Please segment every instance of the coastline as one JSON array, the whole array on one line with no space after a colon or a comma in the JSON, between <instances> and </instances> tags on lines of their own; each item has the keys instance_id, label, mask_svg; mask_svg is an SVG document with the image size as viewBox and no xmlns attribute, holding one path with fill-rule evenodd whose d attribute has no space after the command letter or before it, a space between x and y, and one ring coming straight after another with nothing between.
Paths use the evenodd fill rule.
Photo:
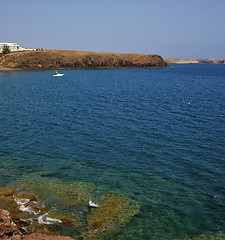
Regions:
<instances>
[{"instance_id":1,"label":"coastline","mask_svg":"<svg viewBox=\"0 0 225 240\"><path fill-rule=\"evenodd\" d=\"M168 64L193 64L206 63L223 64L225 63L225 59L191 59L171 58L167 58L163 59L161 56L153 54L139 54L115 53L93 52L78 51L60 50L48 50L33 52L15 52L7 54L0 54L0 72L25 71L50 70L80 69L115 69L138 68L165 68L172 67Z\"/></svg>"},{"instance_id":2,"label":"coastline","mask_svg":"<svg viewBox=\"0 0 225 240\"><path fill-rule=\"evenodd\" d=\"M216 59L212 58L202 59L190 59L174 58L167 58L163 59L169 64L171 63L178 64L182 64L199 63L210 63L219 64L223 64L225 63L225 59Z\"/></svg>"},{"instance_id":3,"label":"coastline","mask_svg":"<svg viewBox=\"0 0 225 240\"><path fill-rule=\"evenodd\" d=\"M158 67L156 66L154 67L106 67L108 68L104 67L88 68L83 67L85 68L43 68L45 69L41 68L40 69L34 68L25 69L21 68L1 68L0 66L0 72L6 72L23 71L44 71L53 70L51 71L60 70L108 70L125 69L129 69L146 68L155 69L162 68L162 67ZM167 67L163 67L163 68L171 68L173 67L168 65Z\"/></svg>"},{"instance_id":4,"label":"coastline","mask_svg":"<svg viewBox=\"0 0 225 240\"><path fill-rule=\"evenodd\" d=\"M103 69L126 68L143 68L168 67L168 65L161 56L154 54L137 54L129 53L131 54L117 53L89 52L79 51L59 50L43 50L45 51L14 52L6 54L0 56L0 71L25 70L44 70L67 69Z\"/></svg>"}]
</instances>

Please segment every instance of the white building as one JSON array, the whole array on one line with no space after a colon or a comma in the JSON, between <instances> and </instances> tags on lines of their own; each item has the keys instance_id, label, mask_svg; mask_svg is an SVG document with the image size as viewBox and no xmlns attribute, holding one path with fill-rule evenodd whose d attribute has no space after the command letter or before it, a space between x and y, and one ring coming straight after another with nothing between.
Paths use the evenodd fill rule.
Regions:
<instances>
[{"instance_id":1,"label":"white building","mask_svg":"<svg viewBox=\"0 0 225 240\"><path fill-rule=\"evenodd\" d=\"M16 43L1 43L0 41L0 53L2 53L3 49L4 46L8 46L11 52L20 51L36 51L36 49L27 48L23 48L21 47Z\"/></svg>"}]
</instances>

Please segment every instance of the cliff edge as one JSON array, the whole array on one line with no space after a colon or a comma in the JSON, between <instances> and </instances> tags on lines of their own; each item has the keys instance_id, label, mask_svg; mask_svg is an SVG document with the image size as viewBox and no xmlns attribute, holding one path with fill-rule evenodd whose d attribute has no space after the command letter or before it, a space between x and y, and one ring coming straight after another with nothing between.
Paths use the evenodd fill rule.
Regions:
<instances>
[{"instance_id":1,"label":"cliff edge","mask_svg":"<svg viewBox=\"0 0 225 240\"><path fill-rule=\"evenodd\" d=\"M168 66L161 56L153 54L127 54L113 53L91 52L78 51L60 50L43 50L45 51L23 52L15 52L7 54L0 56L0 65L4 68L27 69L70 69L81 68L85 69L90 68L106 68L141 67L166 67Z\"/></svg>"}]
</instances>

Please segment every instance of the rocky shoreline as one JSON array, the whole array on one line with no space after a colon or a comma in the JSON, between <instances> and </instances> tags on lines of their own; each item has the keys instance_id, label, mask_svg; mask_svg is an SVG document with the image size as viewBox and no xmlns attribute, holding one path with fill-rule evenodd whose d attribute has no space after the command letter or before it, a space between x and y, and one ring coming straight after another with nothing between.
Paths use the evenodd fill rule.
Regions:
<instances>
[{"instance_id":1,"label":"rocky shoreline","mask_svg":"<svg viewBox=\"0 0 225 240\"><path fill-rule=\"evenodd\" d=\"M0 239L23 240L21 239L30 240L36 239L39 240L43 239L51 240L55 239L62 240L71 240L74 238L59 236L65 234L73 237L76 239L88 239L97 240L102 236L129 223L133 216L137 215L140 207L123 195L107 194L102 200L100 204L96 204L88 199L89 197L85 189L81 189L85 187L80 183L76 184L62 185L63 189L60 189L60 185L57 186L57 191L54 199L57 203L57 206L45 207L38 197L31 191L33 190L29 188L30 193L26 193L27 189L21 192L8 187L2 188L0 190ZM70 215L64 207L70 208L74 206L74 203L77 209L71 216L73 216L71 219ZM81 217L83 209L86 219L82 220ZM70 229L68 233L62 230L64 227L66 230ZM52 191L56 191L54 187ZM49 194L51 191L49 188Z\"/></svg>"},{"instance_id":2,"label":"rocky shoreline","mask_svg":"<svg viewBox=\"0 0 225 240\"><path fill-rule=\"evenodd\" d=\"M161 56L153 54L127 54L113 53L91 52L78 51L58 50L43 50L45 51L21 52L16 52L5 54L0 55L0 70L5 71L17 69L26 70L36 70L59 69L79 69L112 68L118 68L159 67L168 67L167 63L163 59Z\"/></svg>"},{"instance_id":3,"label":"rocky shoreline","mask_svg":"<svg viewBox=\"0 0 225 240\"><path fill-rule=\"evenodd\" d=\"M3 209L0 209L0 239L9 240L73 240L73 238L69 237L60 236L52 235L48 235L41 233L33 233L28 235L24 235L18 228L17 226L13 221L8 211Z\"/></svg>"},{"instance_id":4,"label":"rocky shoreline","mask_svg":"<svg viewBox=\"0 0 225 240\"><path fill-rule=\"evenodd\" d=\"M41 205L36 196L32 195L27 195L21 194L8 187L4 188L0 189L0 207L1 205L0 214L0 239L7 240L73 240L77 239L69 236L60 236L57 232L53 230L51 232L51 226L44 221L39 221L39 226L34 222L34 216L43 214L42 216L46 215L46 211ZM103 234L109 230L105 224L106 220L105 216L107 216L109 209L109 205L112 205L117 208L117 199L113 198L104 203L103 209L98 210L97 206L97 219L91 219L95 221L86 229L90 232L78 237L78 239L94 240L99 239L100 235L97 233L99 232L93 229L100 229L104 224L104 226L101 230ZM187 240L206 240L204 239L213 240L224 240L225 238L224 234L214 234L209 232L205 232L199 236L192 238L184 238ZM128 207L130 203L126 203L126 199L122 199L123 203ZM102 216L102 213L104 217L101 221L98 215ZM66 224L62 221L57 224ZM48 217L48 221L51 221L52 218ZM117 210L121 211L120 206ZM126 213L127 209L124 213L122 211L122 214ZM110 219L110 226L112 223Z\"/></svg>"},{"instance_id":5,"label":"rocky shoreline","mask_svg":"<svg viewBox=\"0 0 225 240\"><path fill-rule=\"evenodd\" d=\"M17 240L35 240L33 239L40 240L74 240L70 237L57 236L57 233L51 229L44 220L39 217L37 222L35 220L35 216L45 216L47 211L43 208L41 204L38 200L36 196L32 195L18 193L10 188L7 187L0 189L0 207L1 205L0 214L0 239L6 239ZM50 217L49 219L53 221Z\"/></svg>"}]
</instances>

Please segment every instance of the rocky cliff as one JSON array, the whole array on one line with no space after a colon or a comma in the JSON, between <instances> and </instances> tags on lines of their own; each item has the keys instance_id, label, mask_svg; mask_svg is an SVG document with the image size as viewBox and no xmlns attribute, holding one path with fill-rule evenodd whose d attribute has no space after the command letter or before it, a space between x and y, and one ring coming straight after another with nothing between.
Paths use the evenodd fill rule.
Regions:
<instances>
[{"instance_id":1,"label":"rocky cliff","mask_svg":"<svg viewBox=\"0 0 225 240\"><path fill-rule=\"evenodd\" d=\"M16 52L7 54L0 56L0 65L4 68L36 69L56 69L89 68L112 68L135 67L166 67L168 66L161 56L157 55L143 54L129 54L109 53L87 52L77 51L55 50L44 50L46 51L26 52Z\"/></svg>"}]
</instances>

